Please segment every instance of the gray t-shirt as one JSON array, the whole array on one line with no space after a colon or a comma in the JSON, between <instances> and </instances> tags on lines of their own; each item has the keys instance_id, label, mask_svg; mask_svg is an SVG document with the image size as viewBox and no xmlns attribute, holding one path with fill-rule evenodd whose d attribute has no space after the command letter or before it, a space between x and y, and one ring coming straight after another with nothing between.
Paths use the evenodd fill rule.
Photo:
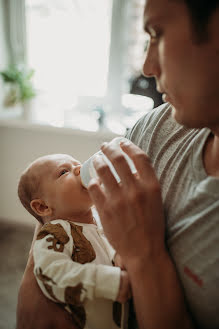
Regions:
<instances>
[{"instance_id":1,"label":"gray t-shirt","mask_svg":"<svg viewBox=\"0 0 219 329\"><path fill-rule=\"evenodd\" d=\"M172 109L170 105L165 104L150 112L139 120L129 133L127 137L147 153L151 160L162 188L162 193L166 222L166 238L170 253L176 265L189 307L199 328L212 329L219 329L219 179L207 175L203 163L202 155L205 142L210 133L210 129L188 129L176 123L172 116Z\"/></svg>"}]
</instances>

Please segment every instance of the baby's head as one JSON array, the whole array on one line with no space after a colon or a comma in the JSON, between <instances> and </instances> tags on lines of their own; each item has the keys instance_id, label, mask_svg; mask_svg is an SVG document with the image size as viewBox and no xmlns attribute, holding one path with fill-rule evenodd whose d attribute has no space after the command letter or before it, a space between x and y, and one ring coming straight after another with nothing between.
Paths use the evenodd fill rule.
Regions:
<instances>
[{"instance_id":1,"label":"baby's head","mask_svg":"<svg viewBox=\"0 0 219 329\"><path fill-rule=\"evenodd\" d=\"M80 172L81 164L71 156L64 154L53 154L38 158L32 163L28 167L23 173L20 179L18 187L18 195L22 204L36 219L42 223L55 219L70 219L68 220L79 218L85 214L91 208L92 204L87 190L81 184Z\"/></svg>"}]
</instances>

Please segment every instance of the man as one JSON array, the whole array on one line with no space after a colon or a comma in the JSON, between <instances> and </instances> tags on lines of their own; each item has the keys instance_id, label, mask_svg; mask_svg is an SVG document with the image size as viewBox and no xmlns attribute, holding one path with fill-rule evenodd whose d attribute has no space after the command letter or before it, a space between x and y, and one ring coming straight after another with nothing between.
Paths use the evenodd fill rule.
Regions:
<instances>
[{"instance_id":1,"label":"man","mask_svg":"<svg viewBox=\"0 0 219 329\"><path fill-rule=\"evenodd\" d=\"M96 160L95 165L101 180L104 184L104 191L98 180L93 180L89 187L89 191L100 215L105 232L109 240L120 255L129 274L138 322L140 328L203 328L214 329L219 328L219 294L217 293L219 281L219 237L219 204L218 200L219 182L219 95L218 91L219 75L219 4L217 0L147 0L144 15L144 25L151 38L144 67L144 75L156 77L158 91L163 92L163 98L173 106L165 105L148 114L135 125L128 136L139 148L130 142L120 146L133 160L137 169L137 174L132 175L119 149L111 143L102 146L103 151L111 160L121 178L121 183L117 184L104 162L100 159ZM32 280L30 271L24 278L18 304L18 317L21 319L27 307L27 299L24 294L26 282ZM43 309L39 307L34 313L43 315ZM40 299L37 290L33 288L33 293ZM46 328L46 326L38 326L36 321L36 328ZM48 309L52 314L52 306ZM24 309L19 311L21 304Z\"/></svg>"}]
</instances>

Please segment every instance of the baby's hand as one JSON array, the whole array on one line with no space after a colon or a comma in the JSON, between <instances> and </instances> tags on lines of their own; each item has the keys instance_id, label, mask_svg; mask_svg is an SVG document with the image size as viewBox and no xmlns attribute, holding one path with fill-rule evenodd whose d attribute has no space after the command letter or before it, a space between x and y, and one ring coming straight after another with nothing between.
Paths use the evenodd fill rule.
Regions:
<instances>
[{"instance_id":1,"label":"baby's hand","mask_svg":"<svg viewBox=\"0 0 219 329\"><path fill-rule=\"evenodd\" d=\"M114 258L114 260L115 266L119 267L123 270L125 270L125 267L122 260L121 256L117 253L116 254Z\"/></svg>"},{"instance_id":2,"label":"baby's hand","mask_svg":"<svg viewBox=\"0 0 219 329\"><path fill-rule=\"evenodd\" d=\"M128 274L127 271L125 271L121 270L120 281L120 286L117 298L116 300L121 303L125 303L127 300L131 298L131 286L129 280Z\"/></svg>"}]
</instances>

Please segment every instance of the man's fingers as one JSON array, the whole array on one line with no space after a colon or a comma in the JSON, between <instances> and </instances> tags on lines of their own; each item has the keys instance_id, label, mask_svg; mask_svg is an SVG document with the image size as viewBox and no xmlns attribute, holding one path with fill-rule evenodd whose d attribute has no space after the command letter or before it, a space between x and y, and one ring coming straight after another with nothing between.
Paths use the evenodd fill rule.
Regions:
<instances>
[{"instance_id":1,"label":"man's fingers","mask_svg":"<svg viewBox=\"0 0 219 329\"><path fill-rule=\"evenodd\" d=\"M98 179L94 178L90 181L90 182L88 186L88 191L92 201L97 209L98 212L101 213L101 210L105 202L105 196L103 191L100 185L100 181Z\"/></svg>"},{"instance_id":2,"label":"man's fingers","mask_svg":"<svg viewBox=\"0 0 219 329\"><path fill-rule=\"evenodd\" d=\"M105 154L112 164L121 180L122 184L125 188L131 188L131 184L132 186L135 182L135 179L132 173L129 165L127 161L124 156L124 154L119 146L112 141L112 142L108 144L104 144L101 148L103 153Z\"/></svg>"},{"instance_id":3,"label":"man's fingers","mask_svg":"<svg viewBox=\"0 0 219 329\"><path fill-rule=\"evenodd\" d=\"M155 178L155 173L150 161L149 157L138 147L134 144L128 141L126 142L121 142L120 147L121 145L122 150L131 158L135 166L139 176L146 182L149 182Z\"/></svg>"},{"instance_id":4,"label":"man's fingers","mask_svg":"<svg viewBox=\"0 0 219 329\"><path fill-rule=\"evenodd\" d=\"M93 163L96 171L100 179L103 184L107 189L107 192L112 193L110 194L115 193L118 188L118 183L111 170L109 166L111 164L106 162L106 160L102 157L104 156L99 156L95 158L94 159Z\"/></svg>"}]
</instances>

